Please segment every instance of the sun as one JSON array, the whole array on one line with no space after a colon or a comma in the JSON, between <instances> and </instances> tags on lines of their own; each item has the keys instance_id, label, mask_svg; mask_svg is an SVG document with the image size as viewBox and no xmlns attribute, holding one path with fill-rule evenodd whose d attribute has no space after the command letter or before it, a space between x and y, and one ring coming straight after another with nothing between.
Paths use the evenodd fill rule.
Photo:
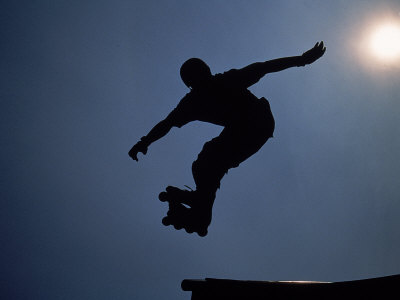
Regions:
<instances>
[{"instance_id":1,"label":"sun","mask_svg":"<svg viewBox=\"0 0 400 300\"><path fill-rule=\"evenodd\" d=\"M369 44L371 52L379 59L383 61L388 62L400 60L400 24L392 22L386 24L378 25L372 33L370 37L370 42Z\"/></svg>"}]
</instances>

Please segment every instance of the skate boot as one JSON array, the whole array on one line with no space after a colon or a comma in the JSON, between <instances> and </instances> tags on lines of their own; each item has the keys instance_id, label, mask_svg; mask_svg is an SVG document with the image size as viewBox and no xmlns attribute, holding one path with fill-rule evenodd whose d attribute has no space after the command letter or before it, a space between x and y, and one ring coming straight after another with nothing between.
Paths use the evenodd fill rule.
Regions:
<instances>
[{"instance_id":1,"label":"skate boot","mask_svg":"<svg viewBox=\"0 0 400 300\"><path fill-rule=\"evenodd\" d=\"M201 201L204 199L199 198L199 193L195 191L182 190L172 186L168 186L165 192L160 193L159 197L160 201L169 203L169 209L166 217L163 218L162 222L165 226L172 225L178 230L184 228L189 233L197 232L199 236L204 236L208 234L207 229L211 221L211 213L212 205L209 207L203 205L208 201Z\"/></svg>"}]
</instances>

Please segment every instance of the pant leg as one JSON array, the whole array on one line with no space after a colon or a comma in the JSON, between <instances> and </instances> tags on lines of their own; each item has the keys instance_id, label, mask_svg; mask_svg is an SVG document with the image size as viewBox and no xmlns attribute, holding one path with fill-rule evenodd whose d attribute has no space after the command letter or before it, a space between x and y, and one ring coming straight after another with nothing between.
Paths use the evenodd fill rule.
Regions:
<instances>
[{"instance_id":1,"label":"pant leg","mask_svg":"<svg viewBox=\"0 0 400 300\"><path fill-rule=\"evenodd\" d=\"M254 136L254 133L245 132L228 128L225 128L219 136L206 143L198 156L197 160L192 163L192 171L197 190L209 191L215 193L220 186L220 182L229 169L236 167L245 160L254 154L263 146L270 136L265 135Z\"/></svg>"},{"instance_id":2,"label":"pant leg","mask_svg":"<svg viewBox=\"0 0 400 300\"><path fill-rule=\"evenodd\" d=\"M204 144L202 151L199 154L197 158L192 165L192 171L197 190L213 192L215 193L220 186L220 182L222 178L229 169L226 156L227 155L226 146L220 136L224 134L222 132L221 135Z\"/></svg>"},{"instance_id":3,"label":"pant leg","mask_svg":"<svg viewBox=\"0 0 400 300\"><path fill-rule=\"evenodd\" d=\"M264 99L258 103L256 108L249 117L241 120L241 122L224 128L220 135L205 144L197 159L192 165L192 171L197 190L215 193L220 186L220 181L230 168L237 167L242 162L257 152L273 134L275 126L274 119L267 100Z\"/></svg>"}]
</instances>

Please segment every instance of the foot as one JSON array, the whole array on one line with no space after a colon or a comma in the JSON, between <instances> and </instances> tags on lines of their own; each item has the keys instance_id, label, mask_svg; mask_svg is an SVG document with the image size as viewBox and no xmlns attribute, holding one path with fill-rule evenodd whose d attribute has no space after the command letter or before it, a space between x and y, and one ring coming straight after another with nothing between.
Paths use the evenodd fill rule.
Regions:
<instances>
[{"instance_id":1,"label":"foot","mask_svg":"<svg viewBox=\"0 0 400 300\"><path fill-rule=\"evenodd\" d=\"M165 226L172 225L178 230L184 228L189 233L197 232L201 236L207 235L207 229L211 222L212 212L212 204L214 199L213 197L211 202L207 198L200 197L197 191L182 190L176 187L168 186L165 192L160 193L159 198L162 202L168 201L169 205L169 210L166 217L163 218L162 222ZM211 205L204 205L210 203Z\"/></svg>"},{"instance_id":2,"label":"foot","mask_svg":"<svg viewBox=\"0 0 400 300\"><path fill-rule=\"evenodd\" d=\"M183 190L173 186L169 186L166 188L166 192L161 192L159 195L159 200L163 202L169 201L167 202L171 203L172 202L177 203L181 203L187 205L191 207L192 206L193 198L195 191Z\"/></svg>"},{"instance_id":3,"label":"foot","mask_svg":"<svg viewBox=\"0 0 400 300\"><path fill-rule=\"evenodd\" d=\"M168 210L167 216L163 218L162 223L166 226L173 225L176 230L185 229L189 233L197 232L201 236L207 235L207 229L211 221L211 217L201 215L196 211L192 208L188 208L180 204Z\"/></svg>"}]
</instances>

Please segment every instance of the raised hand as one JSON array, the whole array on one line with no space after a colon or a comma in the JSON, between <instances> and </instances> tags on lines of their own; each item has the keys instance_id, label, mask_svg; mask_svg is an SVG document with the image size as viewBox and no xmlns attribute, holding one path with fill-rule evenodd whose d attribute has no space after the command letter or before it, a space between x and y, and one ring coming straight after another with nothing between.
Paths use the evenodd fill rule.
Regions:
<instances>
[{"instance_id":1,"label":"raised hand","mask_svg":"<svg viewBox=\"0 0 400 300\"><path fill-rule=\"evenodd\" d=\"M313 48L303 53L301 57L302 57L302 65L309 64L313 63L314 62L321 57L322 57L326 50L326 46L325 48L324 45L323 41L319 42L317 42Z\"/></svg>"}]
</instances>

